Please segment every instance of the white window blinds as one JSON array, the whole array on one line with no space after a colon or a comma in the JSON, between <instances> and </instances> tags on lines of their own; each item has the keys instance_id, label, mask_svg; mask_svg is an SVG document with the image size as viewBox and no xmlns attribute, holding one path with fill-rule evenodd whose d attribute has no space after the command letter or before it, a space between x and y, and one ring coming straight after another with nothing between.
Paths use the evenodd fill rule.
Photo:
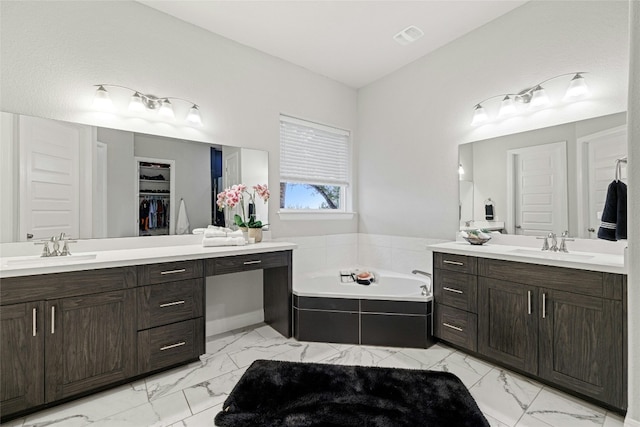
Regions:
<instances>
[{"instance_id":1,"label":"white window blinds","mask_svg":"<svg viewBox=\"0 0 640 427\"><path fill-rule=\"evenodd\" d=\"M290 182L329 185L349 185L349 132L347 131L285 116L280 116L280 182Z\"/></svg>"}]
</instances>

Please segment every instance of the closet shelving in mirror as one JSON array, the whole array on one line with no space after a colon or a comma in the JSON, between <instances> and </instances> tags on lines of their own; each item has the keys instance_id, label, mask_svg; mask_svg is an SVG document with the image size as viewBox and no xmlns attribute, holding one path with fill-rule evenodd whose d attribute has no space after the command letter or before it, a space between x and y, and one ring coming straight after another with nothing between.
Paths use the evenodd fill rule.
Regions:
<instances>
[{"instance_id":1,"label":"closet shelving in mirror","mask_svg":"<svg viewBox=\"0 0 640 427\"><path fill-rule=\"evenodd\" d=\"M138 203L139 209L137 222L139 236L165 235L171 234L170 227L172 219L171 210L173 203L173 196L171 188L172 179L174 175L174 167L171 161L167 160L148 161L137 159L138 189Z\"/></svg>"}]
</instances>

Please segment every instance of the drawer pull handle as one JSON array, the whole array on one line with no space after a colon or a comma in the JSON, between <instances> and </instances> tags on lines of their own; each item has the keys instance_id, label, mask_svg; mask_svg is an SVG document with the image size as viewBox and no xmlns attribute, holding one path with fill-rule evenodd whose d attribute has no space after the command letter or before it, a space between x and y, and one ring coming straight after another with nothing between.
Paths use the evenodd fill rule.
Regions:
<instances>
[{"instance_id":1,"label":"drawer pull handle","mask_svg":"<svg viewBox=\"0 0 640 427\"><path fill-rule=\"evenodd\" d=\"M179 305L184 304L185 304L185 301L183 300L178 300L180 301L175 301L173 302L160 304L161 309L162 308Z\"/></svg>"},{"instance_id":2,"label":"drawer pull handle","mask_svg":"<svg viewBox=\"0 0 640 427\"><path fill-rule=\"evenodd\" d=\"M449 264L453 265L462 266L465 264L461 262L447 260L443 260L444 265L445 264Z\"/></svg>"},{"instance_id":3,"label":"drawer pull handle","mask_svg":"<svg viewBox=\"0 0 640 427\"><path fill-rule=\"evenodd\" d=\"M184 341L177 343L176 344L168 345L161 347L160 350L162 351L178 347L184 346L187 343Z\"/></svg>"},{"instance_id":4,"label":"drawer pull handle","mask_svg":"<svg viewBox=\"0 0 640 427\"><path fill-rule=\"evenodd\" d=\"M447 287L443 287L443 290L455 293L461 294L465 293L463 291L456 289Z\"/></svg>"},{"instance_id":5,"label":"drawer pull handle","mask_svg":"<svg viewBox=\"0 0 640 427\"><path fill-rule=\"evenodd\" d=\"M542 296L542 317L543 319L546 318L546 293L543 293Z\"/></svg>"},{"instance_id":6,"label":"drawer pull handle","mask_svg":"<svg viewBox=\"0 0 640 427\"><path fill-rule=\"evenodd\" d=\"M530 315L532 314L531 297L531 291L527 291L528 303L528 314Z\"/></svg>"},{"instance_id":7,"label":"drawer pull handle","mask_svg":"<svg viewBox=\"0 0 640 427\"><path fill-rule=\"evenodd\" d=\"M263 261L259 260L254 260L256 261L248 261L244 262L244 266L245 265L259 264Z\"/></svg>"},{"instance_id":8,"label":"drawer pull handle","mask_svg":"<svg viewBox=\"0 0 640 427\"><path fill-rule=\"evenodd\" d=\"M34 338L37 334L37 322L36 324L37 318L37 310L38 309L34 308L32 310L32 334Z\"/></svg>"},{"instance_id":9,"label":"drawer pull handle","mask_svg":"<svg viewBox=\"0 0 640 427\"><path fill-rule=\"evenodd\" d=\"M463 332L463 329L459 327L452 325L448 323L444 322L442 325L451 329L453 329L460 332Z\"/></svg>"},{"instance_id":10,"label":"drawer pull handle","mask_svg":"<svg viewBox=\"0 0 640 427\"><path fill-rule=\"evenodd\" d=\"M51 334L54 334L55 332L55 306L52 306L51 309Z\"/></svg>"},{"instance_id":11,"label":"drawer pull handle","mask_svg":"<svg viewBox=\"0 0 640 427\"><path fill-rule=\"evenodd\" d=\"M164 275L173 274L185 272L187 270L183 268L181 269L171 270L167 271L163 271L159 274Z\"/></svg>"}]
</instances>

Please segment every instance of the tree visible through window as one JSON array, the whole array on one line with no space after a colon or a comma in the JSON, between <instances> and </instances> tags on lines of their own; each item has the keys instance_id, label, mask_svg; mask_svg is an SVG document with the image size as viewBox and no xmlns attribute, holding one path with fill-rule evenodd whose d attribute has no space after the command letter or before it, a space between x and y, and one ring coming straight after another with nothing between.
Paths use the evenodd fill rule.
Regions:
<instances>
[{"instance_id":1,"label":"tree visible through window","mask_svg":"<svg viewBox=\"0 0 640 427\"><path fill-rule=\"evenodd\" d=\"M349 184L348 176L349 154L349 132L334 128L281 115L280 156L280 208L290 210L336 210L345 211L346 190Z\"/></svg>"}]
</instances>

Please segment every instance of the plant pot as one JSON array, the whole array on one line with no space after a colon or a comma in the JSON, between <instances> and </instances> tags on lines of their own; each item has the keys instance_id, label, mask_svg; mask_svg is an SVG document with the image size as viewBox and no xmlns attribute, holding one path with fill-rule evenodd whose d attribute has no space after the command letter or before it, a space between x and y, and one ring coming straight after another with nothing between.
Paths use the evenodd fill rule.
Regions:
<instances>
[{"instance_id":1,"label":"plant pot","mask_svg":"<svg viewBox=\"0 0 640 427\"><path fill-rule=\"evenodd\" d=\"M248 231L248 235L249 239L253 238L255 239L255 243L261 242L262 238L262 228L249 228Z\"/></svg>"}]
</instances>

